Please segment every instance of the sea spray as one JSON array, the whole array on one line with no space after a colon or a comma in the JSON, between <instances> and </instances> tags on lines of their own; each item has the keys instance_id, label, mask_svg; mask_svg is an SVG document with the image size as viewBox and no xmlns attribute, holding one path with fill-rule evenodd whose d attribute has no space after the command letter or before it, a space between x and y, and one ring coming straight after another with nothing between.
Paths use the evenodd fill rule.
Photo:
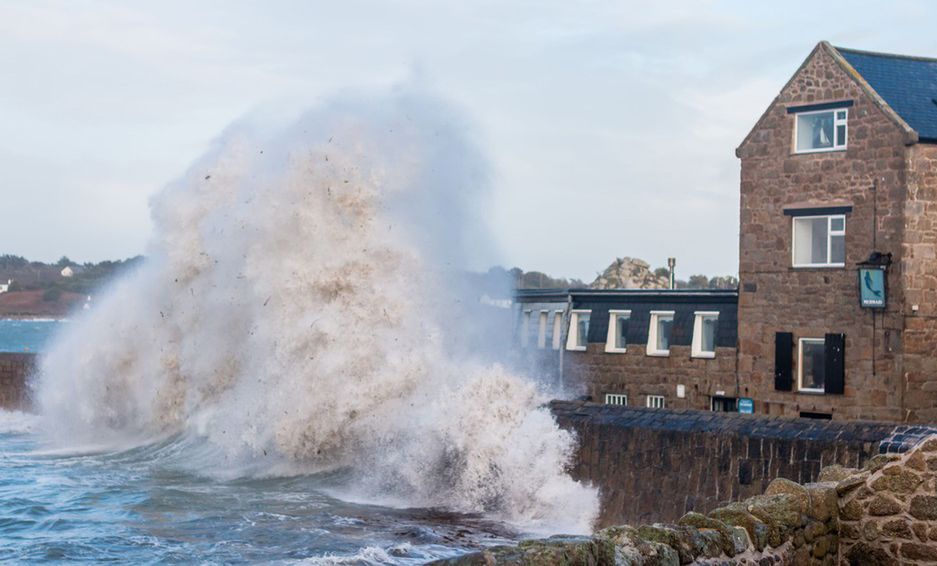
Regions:
<instances>
[{"instance_id":1,"label":"sea spray","mask_svg":"<svg viewBox=\"0 0 937 566\"><path fill-rule=\"evenodd\" d=\"M307 114L277 135L264 134L245 124L233 125L185 176L158 195L152 203L155 232L144 266L115 284L107 295L63 332L43 359L35 394L47 435L60 444L141 443L181 434L193 448L186 464L207 473L234 475L300 473L346 468L352 476L349 492L371 501L489 513L534 531L588 532L598 511L597 492L566 475L575 447L573 435L558 428L539 388L472 347L491 330L474 319L453 273L484 240L471 212L485 183L484 166L451 109L427 97L400 92L384 97L347 98Z\"/></svg>"}]
</instances>

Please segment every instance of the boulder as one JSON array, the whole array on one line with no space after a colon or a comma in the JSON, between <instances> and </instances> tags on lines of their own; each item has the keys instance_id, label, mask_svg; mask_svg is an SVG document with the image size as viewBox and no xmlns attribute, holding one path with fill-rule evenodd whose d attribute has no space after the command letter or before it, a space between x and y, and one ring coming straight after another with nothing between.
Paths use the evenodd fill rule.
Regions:
<instances>
[{"instance_id":1,"label":"boulder","mask_svg":"<svg viewBox=\"0 0 937 566\"><path fill-rule=\"evenodd\" d=\"M818 477L818 482L838 482L843 480L858 473L860 471L856 468L845 467L837 464L835 464L822 469Z\"/></svg>"}]
</instances>

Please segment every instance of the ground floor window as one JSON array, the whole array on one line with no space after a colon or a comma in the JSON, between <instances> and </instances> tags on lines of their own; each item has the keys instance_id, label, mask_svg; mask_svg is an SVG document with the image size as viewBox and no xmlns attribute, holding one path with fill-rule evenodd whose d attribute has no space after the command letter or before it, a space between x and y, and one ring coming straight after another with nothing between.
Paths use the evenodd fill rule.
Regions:
<instances>
[{"instance_id":1,"label":"ground floor window","mask_svg":"<svg viewBox=\"0 0 937 566\"><path fill-rule=\"evenodd\" d=\"M737 412L737 399L734 397L713 396L711 399L711 411L716 412Z\"/></svg>"},{"instance_id":2,"label":"ground floor window","mask_svg":"<svg viewBox=\"0 0 937 566\"><path fill-rule=\"evenodd\" d=\"M806 412L801 411L798 415L802 418L807 418L821 420L832 420L832 414L826 413Z\"/></svg>"},{"instance_id":3,"label":"ground floor window","mask_svg":"<svg viewBox=\"0 0 937 566\"><path fill-rule=\"evenodd\" d=\"M654 395L648 395L646 401L646 406L649 408L661 409L665 408L665 400L664 396Z\"/></svg>"},{"instance_id":4,"label":"ground floor window","mask_svg":"<svg viewBox=\"0 0 937 566\"><path fill-rule=\"evenodd\" d=\"M798 355L798 364L799 390L806 392L824 393L825 389L826 351L824 338L801 338L799 342Z\"/></svg>"},{"instance_id":5,"label":"ground floor window","mask_svg":"<svg viewBox=\"0 0 937 566\"><path fill-rule=\"evenodd\" d=\"M627 406L627 394L605 394L605 404Z\"/></svg>"}]
</instances>

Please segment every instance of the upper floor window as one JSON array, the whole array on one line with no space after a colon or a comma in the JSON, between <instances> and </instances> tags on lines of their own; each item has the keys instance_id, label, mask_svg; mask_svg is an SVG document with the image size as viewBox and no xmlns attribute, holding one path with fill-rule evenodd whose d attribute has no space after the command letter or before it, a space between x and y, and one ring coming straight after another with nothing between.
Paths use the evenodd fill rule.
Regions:
<instances>
[{"instance_id":1,"label":"upper floor window","mask_svg":"<svg viewBox=\"0 0 937 566\"><path fill-rule=\"evenodd\" d=\"M806 112L799 112L795 114L795 127L796 153L804 153L842 150L846 148L847 136L848 109L844 108L824 110Z\"/></svg>"},{"instance_id":2,"label":"upper floor window","mask_svg":"<svg viewBox=\"0 0 937 566\"><path fill-rule=\"evenodd\" d=\"M587 348L589 324L590 324L591 310L572 310L570 314L570 325L567 340L567 350L585 351Z\"/></svg>"},{"instance_id":3,"label":"upper floor window","mask_svg":"<svg viewBox=\"0 0 937 566\"><path fill-rule=\"evenodd\" d=\"M664 396L656 395L646 395L646 404L647 408L662 409L666 407L666 402Z\"/></svg>"},{"instance_id":4,"label":"upper floor window","mask_svg":"<svg viewBox=\"0 0 937 566\"><path fill-rule=\"evenodd\" d=\"M631 310L609 310L609 321L605 351L612 353L625 353L627 350L627 335L629 326Z\"/></svg>"},{"instance_id":5,"label":"upper floor window","mask_svg":"<svg viewBox=\"0 0 937 566\"><path fill-rule=\"evenodd\" d=\"M560 350L561 338L563 315L564 314L562 310L558 310L554 312L552 336L552 346L553 350Z\"/></svg>"},{"instance_id":6,"label":"upper floor window","mask_svg":"<svg viewBox=\"0 0 937 566\"><path fill-rule=\"evenodd\" d=\"M538 331L538 348L543 350L546 346L547 326L548 314L548 310L543 310L539 312Z\"/></svg>"},{"instance_id":7,"label":"upper floor window","mask_svg":"<svg viewBox=\"0 0 937 566\"><path fill-rule=\"evenodd\" d=\"M716 334L719 313L715 311L711 312L696 311L695 318L692 345L692 357L701 358L715 358Z\"/></svg>"},{"instance_id":8,"label":"upper floor window","mask_svg":"<svg viewBox=\"0 0 937 566\"><path fill-rule=\"evenodd\" d=\"M669 356L671 336L674 318L674 311L651 311L650 325L648 334L647 355L652 356Z\"/></svg>"},{"instance_id":9,"label":"upper floor window","mask_svg":"<svg viewBox=\"0 0 937 566\"><path fill-rule=\"evenodd\" d=\"M793 218L793 245L792 254L794 267L845 267L845 215L831 215L829 216L805 216Z\"/></svg>"}]
</instances>

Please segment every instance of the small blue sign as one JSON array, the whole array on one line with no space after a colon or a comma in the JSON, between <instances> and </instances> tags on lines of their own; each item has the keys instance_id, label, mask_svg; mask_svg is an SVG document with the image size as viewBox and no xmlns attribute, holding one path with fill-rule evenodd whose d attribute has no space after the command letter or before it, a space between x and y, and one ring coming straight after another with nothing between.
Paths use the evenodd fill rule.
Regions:
<instances>
[{"instance_id":1,"label":"small blue sign","mask_svg":"<svg viewBox=\"0 0 937 566\"><path fill-rule=\"evenodd\" d=\"M754 414L754 403L752 398L739 398L738 403L738 412L744 414Z\"/></svg>"},{"instance_id":2,"label":"small blue sign","mask_svg":"<svg viewBox=\"0 0 937 566\"><path fill-rule=\"evenodd\" d=\"M877 267L868 268L864 267L859 269L859 281L861 306L865 308L885 308L886 304L885 273L884 269Z\"/></svg>"}]
</instances>

